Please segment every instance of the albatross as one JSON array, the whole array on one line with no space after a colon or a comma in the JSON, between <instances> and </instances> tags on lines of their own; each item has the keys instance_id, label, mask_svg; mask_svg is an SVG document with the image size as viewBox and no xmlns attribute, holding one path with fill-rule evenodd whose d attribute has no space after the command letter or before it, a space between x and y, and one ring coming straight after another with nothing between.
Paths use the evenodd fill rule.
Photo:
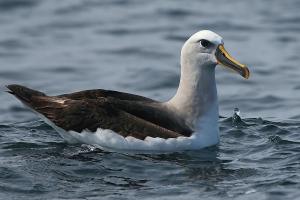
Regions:
<instances>
[{"instance_id":1,"label":"albatross","mask_svg":"<svg viewBox=\"0 0 300 200\"><path fill-rule=\"evenodd\" d=\"M49 96L41 92L16 84L8 85L8 92L12 94L28 107L36 113L48 124L52 127L67 141L71 143L84 143L94 145L104 149L129 150L147 150L170 151L198 149L218 144L219 140L219 131L218 122L219 116L218 101L215 77L215 66L220 64L236 72L247 80L250 74L247 66L236 61L225 49L222 37L210 30L202 30L192 35L184 44L181 50L181 73L179 86L175 95L169 101L161 102L142 96L116 91L101 89L88 90L54 96Z\"/></svg>"}]
</instances>

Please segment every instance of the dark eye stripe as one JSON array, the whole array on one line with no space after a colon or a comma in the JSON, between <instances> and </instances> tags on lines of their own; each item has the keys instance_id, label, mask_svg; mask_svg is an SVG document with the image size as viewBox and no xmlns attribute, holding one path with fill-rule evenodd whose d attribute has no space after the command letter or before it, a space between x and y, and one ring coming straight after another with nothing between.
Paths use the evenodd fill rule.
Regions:
<instances>
[{"instance_id":1,"label":"dark eye stripe","mask_svg":"<svg viewBox=\"0 0 300 200\"><path fill-rule=\"evenodd\" d=\"M207 40L203 39L201 39L200 41L199 39L199 44L200 42L201 46L205 47L205 48L210 46L211 44L212 43Z\"/></svg>"}]
</instances>

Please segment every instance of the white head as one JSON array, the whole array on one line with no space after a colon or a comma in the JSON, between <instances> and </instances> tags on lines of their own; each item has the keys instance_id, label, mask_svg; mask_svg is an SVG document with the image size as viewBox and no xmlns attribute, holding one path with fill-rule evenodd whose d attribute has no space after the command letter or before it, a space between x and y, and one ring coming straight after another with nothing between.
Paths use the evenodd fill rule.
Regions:
<instances>
[{"instance_id":1,"label":"white head","mask_svg":"<svg viewBox=\"0 0 300 200\"><path fill-rule=\"evenodd\" d=\"M181 51L181 74L180 83L176 94L167 104L174 108L175 108L177 114L183 118L190 127L196 127L199 120L204 116L213 115L217 124L218 118L218 107L217 92L215 80L215 67L217 64L221 64L237 72L245 78L249 78L249 72L248 68L232 58L227 52L224 47L224 43L222 37L212 31L204 30L196 33L189 38L184 44ZM208 118L211 120L212 117Z\"/></svg>"},{"instance_id":2,"label":"white head","mask_svg":"<svg viewBox=\"0 0 300 200\"><path fill-rule=\"evenodd\" d=\"M181 55L181 61L182 67L186 66L194 69L188 69L195 73L205 70L213 71L217 64L221 64L241 74L243 77L248 78L249 76L249 71L246 66L241 64L231 57L227 52L224 47L223 38L217 34L209 30L202 30L192 35L185 43L182 48Z\"/></svg>"}]
</instances>

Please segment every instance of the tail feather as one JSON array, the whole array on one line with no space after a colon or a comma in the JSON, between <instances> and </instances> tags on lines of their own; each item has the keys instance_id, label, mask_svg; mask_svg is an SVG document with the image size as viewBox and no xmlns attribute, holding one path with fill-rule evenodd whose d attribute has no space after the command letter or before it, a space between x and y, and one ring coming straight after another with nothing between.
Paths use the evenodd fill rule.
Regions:
<instances>
[{"instance_id":1,"label":"tail feather","mask_svg":"<svg viewBox=\"0 0 300 200\"><path fill-rule=\"evenodd\" d=\"M24 103L28 105L29 104L33 101L31 100L35 97L47 96L44 93L34 90L31 89L20 85L12 84L14 85L9 85L5 86L9 89L7 92L13 95L23 102Z\"/></svg>"}]
</instances>

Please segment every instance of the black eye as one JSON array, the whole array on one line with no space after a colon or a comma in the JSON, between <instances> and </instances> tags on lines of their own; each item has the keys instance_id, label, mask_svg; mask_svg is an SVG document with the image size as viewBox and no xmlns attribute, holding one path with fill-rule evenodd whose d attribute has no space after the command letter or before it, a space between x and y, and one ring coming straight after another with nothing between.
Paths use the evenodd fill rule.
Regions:
<instances>
[{"instance_id":1,"label":"black eye","mask_svg":"<svg viewBox=\"0 0 300 200\"><path fill-rule=\"evenodd\" d=\"M206 48L210 46L211 43L207 40L203 39L202 38L199 42L201 45L202 46Z\"/></svg>"}]
</instances>

